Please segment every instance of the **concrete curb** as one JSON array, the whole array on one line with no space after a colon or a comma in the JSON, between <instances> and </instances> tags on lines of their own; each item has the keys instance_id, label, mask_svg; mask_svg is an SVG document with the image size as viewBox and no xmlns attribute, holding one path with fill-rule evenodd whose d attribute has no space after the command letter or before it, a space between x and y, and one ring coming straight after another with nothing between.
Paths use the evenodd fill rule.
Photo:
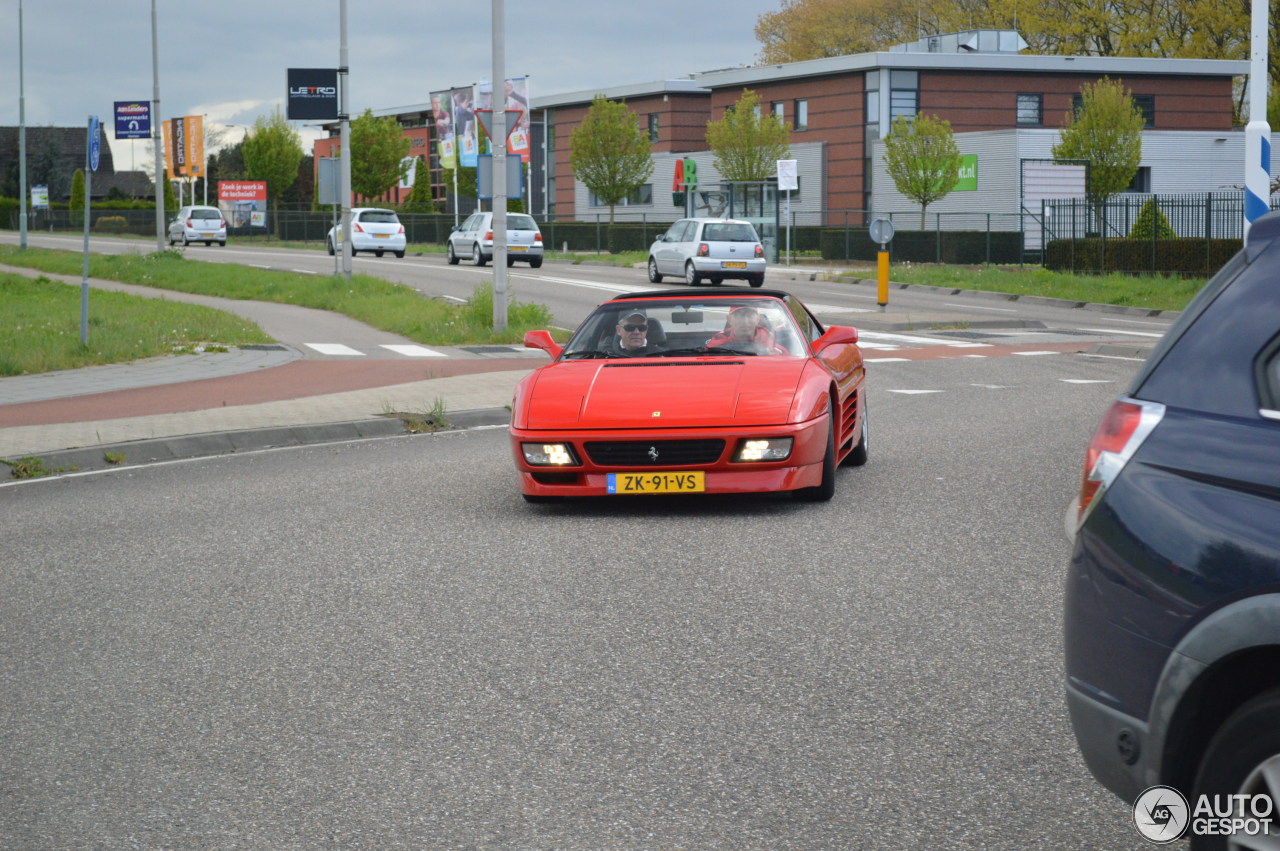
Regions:
<instances>
[{"instance_id":1,"label":"concrete curb","mask_svg":"<svg viewBox=\"0 0 1280 851\"><path fill-rule=\"evenodd\" d=\"M282 448L397 436L411 433L402 416L390 416L332 423L249 429L150 439L51 452L30 456L40 459L42 468L52 474L77 472L141 466L153 463ZM509 422L510 412L505 408L491 408L448 413L446 427L438 431L457 431L504 425ZM108 460L108 456L120 459L115 464ZM21 459L4 459L12 464Z\"/></svg>"}]
</instances>

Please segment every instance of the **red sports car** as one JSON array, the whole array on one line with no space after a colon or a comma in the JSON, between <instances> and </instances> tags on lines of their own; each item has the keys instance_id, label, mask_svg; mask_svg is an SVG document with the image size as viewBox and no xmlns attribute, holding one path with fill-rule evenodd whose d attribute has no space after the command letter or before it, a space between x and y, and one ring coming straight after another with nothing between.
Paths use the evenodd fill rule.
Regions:
<instances>
[{"instance_id":1,"label":"red sports car","mask_svg":"<svg viewBox=\"0 0 1280 851\"><path fill-rule=\"evenodd\" d=\"M554 361L525 377L515 388L510 432L524 499L535 503L562 497L643 494L791 491L799 499L824 502L834 494L837 466L865 464L869 445L864 364L855 328L823 325L789 293L771 290L709 292L700 288L621 295L595 309L562 349L545 330L527 333L524 345L546 351Z\"/></svg>"}]
</instances>

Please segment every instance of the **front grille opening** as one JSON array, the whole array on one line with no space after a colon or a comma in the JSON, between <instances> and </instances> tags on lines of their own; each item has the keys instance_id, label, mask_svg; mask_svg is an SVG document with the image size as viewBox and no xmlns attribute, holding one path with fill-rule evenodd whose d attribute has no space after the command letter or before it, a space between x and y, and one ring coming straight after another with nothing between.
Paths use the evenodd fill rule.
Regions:
<instances>
[{"instance_id":1,"label":"front grille opening","mask_svg":"<svg viewBox=\"0 0 1280 851\"><path fill-rule=\"evenodd\" d=\"M610 442L586 442L585 449L593 464L610 467L625 466L658 467L713 464L719 460L724 453L726 442L722 439L697 439L691 440L624 441Z\"/></svg>"},{"instance_id":2,"label":"front grille opening","mask_svg":"<svg viewBox=\"0 0 1280 851\"><path fill-rule=\"evenodd\" d=\"M570 472L535 472L531 474L534 481L540 484L547 485L575 485L579 483L579 474Z\"/></svg>"}]
</instances>

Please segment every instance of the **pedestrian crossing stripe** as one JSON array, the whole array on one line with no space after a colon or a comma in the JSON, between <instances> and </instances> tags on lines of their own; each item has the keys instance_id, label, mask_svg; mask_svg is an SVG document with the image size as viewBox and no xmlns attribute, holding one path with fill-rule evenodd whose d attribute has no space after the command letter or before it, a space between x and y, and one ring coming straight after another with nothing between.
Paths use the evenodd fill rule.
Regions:
<instances>
[{"instance_id":1,"label":"pedestrian crossing stripe","mask_svg":"<svg viewBox=\"0 0 1280 851\"><path fill-rule=\"evenodd\" d=\"M364 356L363 352L357 350L341 344L317 343L307 343L306 346L324 355L337 356Z\"/></svg>"},{"instance_id":2,"label":"pedestrian crossing stripe","mask_svg":"<svg viewBox=\"0 0 1280 851\"><path fill-rule=\"evenodd\" d=\"M384 344L380 347L408 357L448 357L445 353L437 351L418 345L402 345Z\"/></svg>"}]
</instances>

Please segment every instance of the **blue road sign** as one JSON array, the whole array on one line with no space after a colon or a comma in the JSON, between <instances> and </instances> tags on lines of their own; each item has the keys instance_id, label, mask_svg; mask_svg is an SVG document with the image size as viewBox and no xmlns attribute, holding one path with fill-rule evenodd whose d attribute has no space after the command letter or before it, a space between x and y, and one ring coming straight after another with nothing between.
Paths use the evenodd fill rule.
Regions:
<instances>
[{"instance_id":1,"label":"blue road sign","mask_svg":"<svg viewBox=\"0 0 1280 851\"><path fill-rule=\"evenodd\" d=\"M89 144L90 166L92 171L96 171L99 167L101 146L101 126L97 116L91 116L89 131Z\"/></svg>"},{"instance_id":2,"label":"blue road sign","mask_svg":"<svg viewBox=\"0 0 1280 851\"><path fill-rule=\"evenodd\" d=\"M145 101L124 101L114 103L115 111L115 138L120 139L129 139L150 138L151 134L150 103Z\"/></svg>"}]
</instances>

